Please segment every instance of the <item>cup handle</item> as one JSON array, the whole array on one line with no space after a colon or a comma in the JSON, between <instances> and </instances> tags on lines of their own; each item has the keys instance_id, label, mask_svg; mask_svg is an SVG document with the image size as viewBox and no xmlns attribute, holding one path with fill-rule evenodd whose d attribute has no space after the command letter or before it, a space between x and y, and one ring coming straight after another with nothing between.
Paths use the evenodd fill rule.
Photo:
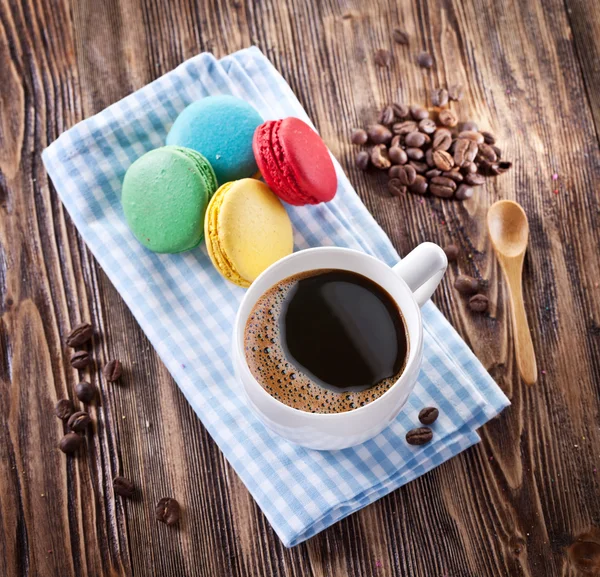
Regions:
<instances>
[{"instance_id":1,"label":"cup handle","mask_svg":"<svg viewBox=\"0 0 600 577\"><path fill-rule=\"evenodd\" d=\"M397 264L393 268L394 272L404 280L412 292L420 308L427 302L434 292L439 284L447 268L448 261L445 252L437 245L430 242L425 242L416 247Z\"/></svg>"}]
</instances>

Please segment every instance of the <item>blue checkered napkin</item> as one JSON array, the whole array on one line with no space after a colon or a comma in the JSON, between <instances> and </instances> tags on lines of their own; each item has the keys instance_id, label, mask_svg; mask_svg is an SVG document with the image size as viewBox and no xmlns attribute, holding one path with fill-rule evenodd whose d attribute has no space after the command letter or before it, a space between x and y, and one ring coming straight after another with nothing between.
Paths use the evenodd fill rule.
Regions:
<instances>
[{"instance_id":1,"label":"blue checkered napkin","mask_svg":"<svg viewBox=\"0 0 600 577\"><path fill-rule=\"evenodd\" d=\"M48 173L80 233L138 321L201 420L241 478L286 546L295 546L344 517L419 476L480 440L475 430L507 406L509 402L459 336L431 302L423 308L425 327L424 363L418 384L406 407L391 426L375 438L355 448L332 452L310 451L291 444L264 428L247 407L239 384L234 376L230 354L232 323L244 290L225 282L212 267L204 246L180 255L157 255L143 249L128 229L118 199L126 168L144 152L164 144L167 132L179 112L190 102L211 94L230 93L251 102L266 120L293 115L309 121L288 85L258 49L252 47L218 61L211 54L201 54L95 116L76 125L45 150L42 156ZM345 246L371 253L392 266L399 259L391 243L364 207L337 162L339 185L335 201L312 207L288 207L294 225L296 249L325 245ZM410 447L404 440L407 430L417 425L416 413L427 404L441 408L433 442L423 447Z\"/></svg>"}]
</instances>

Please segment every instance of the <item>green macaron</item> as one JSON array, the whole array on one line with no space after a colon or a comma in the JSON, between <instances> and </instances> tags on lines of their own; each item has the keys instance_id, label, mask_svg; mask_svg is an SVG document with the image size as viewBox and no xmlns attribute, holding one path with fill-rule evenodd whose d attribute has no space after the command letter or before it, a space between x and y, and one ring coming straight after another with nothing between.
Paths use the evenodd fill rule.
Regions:
<instances>
[{"instance_id":1,"label":"green macaron","mask_svg":"<svg viewBox=\"0 0 600 577\"><path fill-rule=\"evenodd\" d=\"M126 219L130 228L140 243L150 250L157 253L177 253L194 248L200 243L203 237L205 212L209 201L217 188L216 176L209 162L199 153L193 150L177 146L165 146L146 153L130 166L124 178L121 201Z\"/></svg>"}]
</instances>

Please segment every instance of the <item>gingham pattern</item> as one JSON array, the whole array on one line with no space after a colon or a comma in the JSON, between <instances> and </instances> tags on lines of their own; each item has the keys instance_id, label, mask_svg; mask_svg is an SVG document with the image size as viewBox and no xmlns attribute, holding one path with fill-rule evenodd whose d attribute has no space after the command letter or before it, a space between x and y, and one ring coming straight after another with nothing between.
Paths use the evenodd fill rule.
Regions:
<instances>
[{"instance_id":1,"label":"gingham pattern","mask_svg":"<svg viewBox=\"0 0 600 577\"><path fill-rule=\"evenodd\" d=\"M43 161L58 193L86 243L135 316L200 419L242 479L286 546L296 545L344 517L419 476L480 440L475 430L507 406L509 402L455 331L431 302L423 308L425 327L424 363L419 382L404 411L388 429L364 445L342 451L321 452L302 449L269 432L248 410L232 369L230 350L232 324L243 290L224 281L211 265L204 246L180 255L156 255L145 250L133 237L125 222L119 202L121 184L127 167L144 152L164 144L166 134L179 112L190 102L211 94L231 93L252 103L266 120L293 115L309 121L288 85L257 48L246 49L218 61L211 54L201 54L95 116L74 126L43 152ZM337 162L339 185L335 201L314 207L287 207L294 224L296 249L324 245L346 246L372 254L391 265L399 259L390 242L362 204ZM423 447L411 447L403 440L407 430L417 425L418 409L432 404L441 408L433 442Z\"/></svg>"}]
</instances>

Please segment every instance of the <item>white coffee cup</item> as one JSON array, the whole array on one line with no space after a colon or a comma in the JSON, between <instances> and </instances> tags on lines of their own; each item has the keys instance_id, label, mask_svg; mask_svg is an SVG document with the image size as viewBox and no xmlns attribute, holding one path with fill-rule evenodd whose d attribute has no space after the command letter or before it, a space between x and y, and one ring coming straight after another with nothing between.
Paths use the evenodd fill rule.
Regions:
<instances>
[{"instance_id":1,"label":"white coffee cup","mask_svg":"<svg viewBox=\"0 0 600 577\"><path fill-rule=\"evenodd\" d=\"M364 253L344 248L324 247L299 251L273 264L254 281L243 298L235 322L233 340L233 359L237 376L245 391L249 406L265 425L289 441L308 448L323 450L343 449L359 444L377 435L393 421L406 402L416 383L423 357L423 329L420 308L430 297L437 287L447 268L447 258L442 249L433 243L424 243L418 246L396 265L391 268L381 261ZM338 269L352 271L366 276L386 290L396 302L404 317L408 332L409 356L404 370L394 385L379 398L361 407L347 412L322 414L305 412L288 406L273 397L256 381L246 362L244 352L244 333L247 320L258 299L270 288L282 280L295 274L318 269Z\"/></svg>"}]
</instances>

